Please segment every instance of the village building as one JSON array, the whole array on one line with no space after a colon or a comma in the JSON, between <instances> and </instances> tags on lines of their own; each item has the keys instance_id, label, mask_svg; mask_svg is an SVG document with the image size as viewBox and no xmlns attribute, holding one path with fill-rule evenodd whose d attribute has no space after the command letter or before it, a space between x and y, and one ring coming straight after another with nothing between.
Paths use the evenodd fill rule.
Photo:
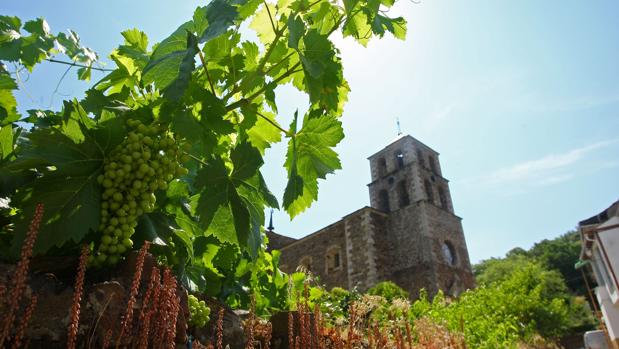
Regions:
<instances>
[{"instance_id":1,"label":"village building","mask_svg":"<svg viewBox=\"0 0 619 349\"><path fill-rule=\"evenodd\" d=\"M582 245L580 260L588 261L591 266L597 285L595 293L605 327L605 331L612 348L619 349L619 285L617 271L619 271L619 200L605 210L594 216L579 223ZM581 261L577 266L583 266Z\"/></svg>"},{"instance_id":2,"label":"village building","mask_svg":"<svg viewBox=\"0 0 619 349\"><path fill-rule=\"evenodd\" d=\"M267 231L270 250L276 249L281 251L281 269L286 272L294 272L300 265L319 277L320 281L329 288L336 286L364 291L381 281L390 280L409 292L412 298L417 298L422 287L431 297L441 290L447 295L456 296L465 290L474 287L475 283L460 217L455 214L448 181L442 174L438 153L410 135L401 135L383 149L368 158L370 163L371 181L368 185L371 204L345 216L340 220L300 239L294 239L274 232L272 228Z\"/></svg>"}]
</instances>

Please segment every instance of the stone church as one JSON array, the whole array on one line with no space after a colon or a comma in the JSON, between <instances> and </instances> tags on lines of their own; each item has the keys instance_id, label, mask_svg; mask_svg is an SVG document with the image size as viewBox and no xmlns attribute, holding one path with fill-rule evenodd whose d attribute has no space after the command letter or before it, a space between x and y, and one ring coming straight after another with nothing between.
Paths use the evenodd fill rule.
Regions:
<instances>
[{"instance_id":1,"label":"stone church","mask_svg":"<svg viewBox=\"0 0 619 349\"><path fill-rule=\"evenodd\" d=\"M442 175L437 152L409 135L400 135L390 144L369 158L372 182L368 184L371 207L364 207L345 216L340 220L300 239L295 239L275 233L271 225L267 233L269 240L269 250L281 250L281 269L286 272L294 272L300 265L319 276L321 283L330 288L336 286L364 291L381 281L390 280L409 292L413 299L419 295L419 290L423 288L432 296L441 290L448 295L456 296L475 285L460 217L454 213L448 182Z\"/></svg>"}]
</instances>

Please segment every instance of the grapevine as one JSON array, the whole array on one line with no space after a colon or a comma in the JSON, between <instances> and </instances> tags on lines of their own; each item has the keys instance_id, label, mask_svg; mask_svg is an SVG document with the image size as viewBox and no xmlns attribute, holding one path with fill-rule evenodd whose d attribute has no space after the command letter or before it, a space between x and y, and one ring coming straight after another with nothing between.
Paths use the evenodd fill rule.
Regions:
<instances>
[{"instance_id":1,"label":"grapevine","mask_svg":"<svg viewBox=\"0 0 619 349\"><path fill-rule=\"evenodd\" d=\"M191 316L190 317L190 324L198 328L206 326L210 319L210 308L206 306L205 301L203 300L198 300L198 298L193 295L188 295L188 302Z\"/></svg>"},{"instance_id":2,"label":"grapevine","mask_svg":"<svg viewBox=\"0 0 619 349\"><path fill-rule=\"evenodd\" d=\"M135 231L139 217L154 210L156 201L155 191L167 189L168 184L174 179L189 172L178 163L187 156L181 154L181 150L171 135L163 133L161 128L157 124L146 125L138 120L128 119L127 126L131 129L124 141L114 149L104 163L104 172L96 179L103 187L101 209L101 222L98 230L101 234L100 242L96 255L91 258L91 262L99 266L105 264L114 265L124 253L134 247L131 238Z\"/></svg>"},{"instance_id":3,"label":"grapevine","mask_svg":"<svg viewBox=\"0 0 619 349\"><path fill-rule=\"evenodd\" d=\"M344 76L341 56L330 36L337 32L364 45L373 37L383 37L387 32L402 40L406 34L406 20L386 15L393 1L356 0L342 5L328 0L277 2L273 0L213 0L195 10L191 17L159 43L149 42L147 34L135 28L122 31L123 42L109 54L116 67L105 69L92 65L98 61L98 54L82 45L76 32L53 34L44 18L25 21L13 16L0 16L0 59L0 247L0 259L14 260L25 240L28 224L39 203L45 205L48 219L42 222L33 255L76 255L83 244L89 245L89 266L103 268L117 264L135 245L158 239L151 253L172 268L181 282L193 292L204 292L223 298L233 307L246 306L249 298L246 290L257 290L257 314L268 308L285 308L289 277L278 270L279 257L265 249L264 223L266 208L285 210L292 218L307 209L318 197L318 183L342 166L335 148L345 136L340 119L350 88ZM78 79L90 80L92 71L107 73L83 93L86 97L63 102L62 110L30 110L18 104L15 92L21 88L19 74L37 65L62 63L78 70ZM289 179L280 201L273 195L261 170L268 147L286 141L288 150L282 161ZM279 86L291 85L309 98L306 114L286 114L278 112ZM239 27L248 27L255 35L240 35Z\"/></svg>"}]
</instances>

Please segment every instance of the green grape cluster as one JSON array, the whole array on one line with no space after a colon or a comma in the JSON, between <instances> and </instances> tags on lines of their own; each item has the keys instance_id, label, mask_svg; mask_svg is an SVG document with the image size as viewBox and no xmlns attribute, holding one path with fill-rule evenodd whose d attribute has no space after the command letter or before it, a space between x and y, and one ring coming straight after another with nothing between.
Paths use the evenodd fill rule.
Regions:
<instances>
[{"instance_id":1,"label":"green grape cluster","mask_svg":"<svg viewBox=\"0 0 619 349\"><path fill-rule=\"evenodd\" d=\"M206 326L210 319L210 308L206 306L206 305L204 300L198 300L198 298L192 295L188 295L188 303L190 311L190 324L196 327L200 328Z\"/></svg>"},{"instance_id":2,"label":"green grape cluster","mask_svg":"<svg viewBox=\"0 0 619 349\"><path fill-rule=\"evenodd\" d=\"M137 120L129 119L127 125L130 131L125 139L110 154L104 162L104 169L102 174L98 176L97 181L103 186L101 209L101 222L98 230L102 235L96 253L92 256L91 261L94 265L116 264L124 253L132 248L133 244L131 237L134 233L139 217L145 213L152 212L156 202L155 191L166 189L168 185L174 178L187 174L187 169L181 166L183 155L173 137L165 132L156 124L146 125Z\"/></svg>"}]
</instances>

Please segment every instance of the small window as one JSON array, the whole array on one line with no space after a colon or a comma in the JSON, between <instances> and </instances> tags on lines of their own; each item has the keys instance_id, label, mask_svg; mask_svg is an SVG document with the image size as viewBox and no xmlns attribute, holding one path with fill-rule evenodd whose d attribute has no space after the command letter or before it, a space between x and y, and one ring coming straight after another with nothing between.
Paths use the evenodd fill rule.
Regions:
<instances>
[{"instance_id":1,"label":"small window","mask_svg":"<svg viewBox=\"0 0 619 349\"><path fill-rule=\"evenodd\" d=\"M425 180L424 183L427 199L429 201L432 203L434 203L433 190L431 183L427 180Z\"/></svg>"},{"instance_id":2,"label":"small window","mask_svg":"<svg viewBox=\"0 0 619 349\"><path fill-rule=\"evenodd\" d=\"M439 187L438 191L440 203L442 208L446 210L448 210L448 204L446 196L443 188L441 187Z\"/></svg>"},{"instance_id":3,"label":"small window","mask_svg":"<svg viewBox=\"0 0 619 349\"><path fill-rule=\"evenodd\" d=\"M399 208L400 207L401 208L409 205L410 201L406 184L406 181L403 180L398 183Z\"/></svg>"},{"instance_id":4,"label":"small window","mask_svg":"<svg viewBox=\"0 0 619 349\"><path fill-rule=\"evenodd\" d=\"M381 190L379 193L379 201L378 205L380 210L385 212L389 212L390 210L389 199L389 195L387 191L388 190Z\"/></svg>"},{"instance_id":5,"label":"small window","mask_svg":"<svg viewBox=\"0 0 619 349\"><path fill-rule=\"evenodd\" d=\"M341 249L337 246L329 249L326 256L326 270L327 274L334 272L340 269L341 269Z\"/></svg>"},{"instance_id":6,"label":"small window","mask_svg":"<svg viewBox=\"0 0 619 349\"><path fill-rule=\"evenodd\" d=\"M404 167L404 155L399 149L396 153L395 158L396 156L396 162L399 169L400 167L400 169Z\"/></svg>"},{"instance_id":7,"label":"small window","mask_svg":"<svg viewBox=\"0 0 619 349\"><path fill-rule=\"evenodd\" d=\"M441 247L442 252L444 260L451 266L455 265L457 261L455 251L452 245L449 241L444 241Z\"/></svg>"},{"instance_id":8,"label":"small window","mask_svg":"<svg viewBox=\"0 0 619 349\"><path fill-rule=\"evenodd\" d=\"M387 171L387 166L385 158L379 158L378 161L378 169L379 177L382 177L386 175Z\"/></svg>"},{"instance_id":9,"label":"small window","mask_svg":"<svg viewBox=\"0 0 619 349\"><path fill-rule=\"evenodd\" d=\"M429 158L429 160L430 168L433 173L437 173L437 170L435 162L434 157L430 155Z\"/></svg>"}]
</instances>

